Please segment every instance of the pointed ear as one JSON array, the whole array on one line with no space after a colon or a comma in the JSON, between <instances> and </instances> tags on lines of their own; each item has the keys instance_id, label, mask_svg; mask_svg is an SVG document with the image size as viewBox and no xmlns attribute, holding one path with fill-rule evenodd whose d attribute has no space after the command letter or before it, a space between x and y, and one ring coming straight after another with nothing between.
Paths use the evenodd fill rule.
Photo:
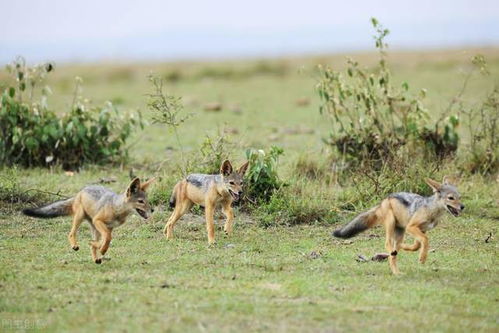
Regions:
<instances>
[{"instance_id":1,"label":"pointed ear","mask_svg":"<svg viewBox=\"0 0 499 333\"><path fill-rule=\"evenodd\" d=\"M249 165L249 161L246 161L237 171L241 176L245 176L244 175L246 172Z\"/></svg>"},{"instance_id":2,"label":"pointed ear","mask_svg":"<svg viewBox=\"0 0 499 333\"><path fill-rule=\"evenodd\" d=\"M233 168L231 162L228 160L224 160L220 168L220 172L223 176L227 176L231 174L233 172Z\"/></svg>"},{"instance_id":3,"label":"pointed ear","mask_svg":"<svg viewBox=\"0 0 499 333\"><path fill-rule=\"evenodd\" d=\"M146 191L150 184L156 181L156 179L158 178L154 177L152 178L147 181L143 183L141 183L140 188L142 191Z\"/></svg>"},{"instance_id":4,"label":"pointed ear","mask_svg":"<svg viewBox=\"0 0 499 333\"><path fill-rule=\"evenodd\" d=\"M438 192L440 190L441 186L441 184L436 181L433 180L429 178L426 178L425 180L428 185L432 188L434 192Z\"/></svg>"},{"instance_id":5,"label":"pointed ear","mask_svg":"<svg viewBox=\"0 0 499 333\"><path fill-rule=\"evenodd\" d=\"M459 181L458 177L450 176L447 175L443 177L443 179L442 183L445 185L457 185L455 184Z\"/></svg>"},{"instance_id":6,"label":"pointed ear","mask_svg":"<svg viewBox=\"0 0 499 333\"><path fill-rule=\"evenodd\" d=\"M138 178L134 178L136 179L133 179L127 189L126 193L127 197L129 197L136 193L140 190L140 179Z\"/></svg>"}]
</instances>

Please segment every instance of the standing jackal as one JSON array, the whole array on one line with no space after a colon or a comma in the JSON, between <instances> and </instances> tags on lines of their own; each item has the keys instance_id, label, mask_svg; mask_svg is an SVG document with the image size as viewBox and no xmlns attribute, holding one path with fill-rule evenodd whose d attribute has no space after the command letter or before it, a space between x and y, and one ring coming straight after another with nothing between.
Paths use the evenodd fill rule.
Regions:
<instances>
[{"instance_id":1,"label":"standing jackal","mask_svg":"<svg viewBox=\"0 0 499 333\"><path fill-rule=\"evenodd\" d=\"M130 184L124 193L118 194L104 187L93 185L85 187L72 198L55 202L42 207L25 209L22 211L25 215L42 218L52 218L62 216L73 216L72 228L68 237L72 249L76 251L80 249L76 238L76 234L81 223L84 219L88 221L91 227L94 240L90 243L91 247L92 258L95 263L99 264L103 261L97 252L98 250L102 256L106 253L109 247L111 240L111 235L113 228L120 226L124 223L129 215L135 211L143 218L147 219L153 211L147 200L147 195L145 191L155 178L141 184L139 178L135 178Z\"/></svg>"},{"instance_id":2,"label":"standing jackal","mask_svg":"<svg viewBox=\"0 0 499 333\"><path fill-rule=\"evenodd\" d=\"M225 160L220 167L220 174L216 175L198 174L190 174L186 178L175 185L170 201L170 207L175 208L164 229L164 233L168 239L173 239L173 229L177 221L190 210L193 205L197 204L205 207L205 212L208 240L210 244L215 243L214 230L214 211L217 206L221 206L223 212L227 219L224 228L226 234L231 234L234 215L231 205L233 201L238 201L243 191L243 178L250 162L245 163L235 172L229 160Z\"/></svg>"},{"instance_id":3,"label":"standing jackal","mask_svg":"<svg viewBox=\"0 0 499 333\"><path fill-rule=\"evenodd\" d=\"M401 192L392 194L381 202L381 204L359 215L343 227L333 232L334 237L345 238L350 238L361 232L380 224L384 225L386 233L385 247L390 254L389 259L390 268L395 275L399 273L396 261L396 256L401 248L407 251L416 251L421 248L419 260L423 264L427 258L429 247L428 237L425 233L437 225L442 214L446 211L457 217L465 207L460 201L460 195L456 187L448 183L445 176L442 184L430 179L426 179L426 183L434 190L434 196L424 197L417 194ZM411 245L402 244L405 231L415 237L415 242Z\"/></svg>"}]
</instances>

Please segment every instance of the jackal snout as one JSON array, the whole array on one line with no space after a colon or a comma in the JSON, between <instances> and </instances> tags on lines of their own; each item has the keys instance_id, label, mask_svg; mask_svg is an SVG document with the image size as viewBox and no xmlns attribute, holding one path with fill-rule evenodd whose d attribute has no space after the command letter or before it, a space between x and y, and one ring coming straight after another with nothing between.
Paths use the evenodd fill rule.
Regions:
<instances>
[{"instance_id":1,"label":"jackal snout","mask_svg":"<svg viewBox=\"0 0 499 333\"><path fill-rule=\"evenodd\" d=\"M461 214L465 207L461 200L461 196L456 187L450 183L447 176L445 176L441 184L431 179L426 180L427 183L433 190L440 199L448 212L457 217Z\"/></svg>"},{"instance_id":2,"label":"jackal snout","mask_svg":"<svg viewBox=\"0 0 499 333\"><path fill-rule=\"evenodd\" d=\"M129 186L126 193L128 205L129 203L141 217L147 220L154 211L153 207L149 204L146 191L148 187L155 179L155 177L143 183L141 183L139 179L135 178Z\"/></svg>"},{"instance_id":3,"label":"jackal snout","mask_svg":"<svg viewBox=\"0 0 499 333\"><path fill-rule=\"evenodd\" d=\"M222 176L223 183L228 192L231 196L234 201L238 201L242 195L244 186L243 181L244 175L248 167L249 162L244 163L238 170L234 170L230 161L225 159L221 166L220 172Z\"/></svg>"}]
</instances>

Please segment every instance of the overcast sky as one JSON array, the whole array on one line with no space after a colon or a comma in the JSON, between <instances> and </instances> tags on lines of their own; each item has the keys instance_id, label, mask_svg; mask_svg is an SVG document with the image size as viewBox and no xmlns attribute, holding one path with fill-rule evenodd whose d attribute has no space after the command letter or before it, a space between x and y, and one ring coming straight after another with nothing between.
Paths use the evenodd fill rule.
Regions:
<instances>
[{"instance_id":1,"label":"overcast sky","mask_svg":"<svg viewBox=\"0 0 499 333\"><path fill-rule=\"evenodd\" d=\"M373 42L369 18L374 15L392 32L388 40L392 48L428 48L499 45L499 1L427 0L409 1L395 0L373 1L319 1L315 0L299 1L285 1L257 0L247 1L225 0L194 1L186 0L169 1L87 0L78 1L62 0L0 1L0 63L8 62L21 53L30 61L54 60L59 62L109 60L160 60L276 56L372 49Z\"/></svg>"}]
</instances>

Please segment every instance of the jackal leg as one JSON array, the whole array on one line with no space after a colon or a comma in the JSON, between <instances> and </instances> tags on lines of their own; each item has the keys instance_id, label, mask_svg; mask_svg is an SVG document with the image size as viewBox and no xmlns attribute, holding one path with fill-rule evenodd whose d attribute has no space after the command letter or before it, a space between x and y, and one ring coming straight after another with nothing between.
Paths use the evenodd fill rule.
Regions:
<instances>
[{"instance_id":1,"label":"jackal leg","mask_svg":"<svg viewBox=\"0 0 499 333\"><path fill-rule=\"evenodd\" d=\"M400 272L397 266L397 255L404 236L404 232L396 228L396 222L395 218L391 209L387 209L384 219L384 223L386 235L385 245L386 249L390 255L389 258L389 263L391 270L393 274L399 274Z\"/></svg>"},{"instance_id":2,"label":"jackal leg","mask_svg":"<svg viewBox=\"0 0 499 333\"><path fill-rule=\"evenodd\" d=\"M98 219L94 219L93 224L97 230L100 234L102 238L101 242L92 242L92 246L96 249L98 248L100 253L104 256L109 247L112 237L111 233L112 231L104 222ZM94 261L97 263L101 263L101 257Z\"/></svg>"},{"instance_id":3,"label":"jackal leg","mask_svg":"<svg viewBox=\"0 0 499 333\"><path fill-rule=\"evenodd\" d=\"M418 251L421 246L421 242L416 239L412 245L405 244L401 244L401 248L406 251Z\"/></svg>"},{"instance_id":4,"label":"jackal leg","mask_svg":"<svg viewBox=\"0 0 499 333\"><path fill-rule=\"evenodd\" d=\"M85 214L83 208L80 206L74 213L71 230L68 236L69 242L73 250L78 251L79 247L76 236L78 230L84 218Z\"/></svg>"},{"instance_id":5,"label":"jackal leg","mask_svg":"<svg viewBox=\"0 0 499 333\"><path fill-rule=\"evenodd\" d=\"M172 214L168 220L164 228L163 232L165 235L167 239L173 239L173 229L177 221L190 210L193 204L190 200L186 200L182 202L177 202L177 204Z\"/></svg>"},{"instance_id":6,"label":"jackal leg","mask_svg":"<svg viewBox=\"0 0 499 333\"><path fill-rule=\"evenodd\" d=\"M98 258L97 250L99 246L101 237L100 233L92 223L90 223L92 234L92 240L90 244L91 246L91 250L92 258L94 262L98 263L102 262L100 258Z\"/></svg>"},{"instance_id":7,"label":"jackal leg","mask_svg":"<svg viewBox=\"0 0 499 333\"><path fill-rule=\"evenodd\" d=\"M207 231L209 244L213 244L215 242L214 227L214 213L215 207L212 203L207 203L205 207L205 214Z\"/></svg>"},{"instance_id":8,"label":"jackal leg","mask_svg":"<svg viewBox=\"0 0 499 333\"><path fill-rule=\"evenodd\" d=\"M424 232L419 228L418 224L410 222L407 226L406 231L407 229L407 232L414 236L421 245L419 260L420 263L424 264L427 258L429 249L429 242L428 238Z\"/></svg>"},{"instance_id":9,"label":"jackal leg","mask_svg":"<svg viewBox=\"0 0 499 333\"><path fill-rule=\"evenodd\" d=\"M228 203L224 203L222 207L223 212L226 217L226 221L224 227L224 232L229 236L232 232L234 216L234 213L232 208L230 202Z\"/></svg>"}]
</instances>

